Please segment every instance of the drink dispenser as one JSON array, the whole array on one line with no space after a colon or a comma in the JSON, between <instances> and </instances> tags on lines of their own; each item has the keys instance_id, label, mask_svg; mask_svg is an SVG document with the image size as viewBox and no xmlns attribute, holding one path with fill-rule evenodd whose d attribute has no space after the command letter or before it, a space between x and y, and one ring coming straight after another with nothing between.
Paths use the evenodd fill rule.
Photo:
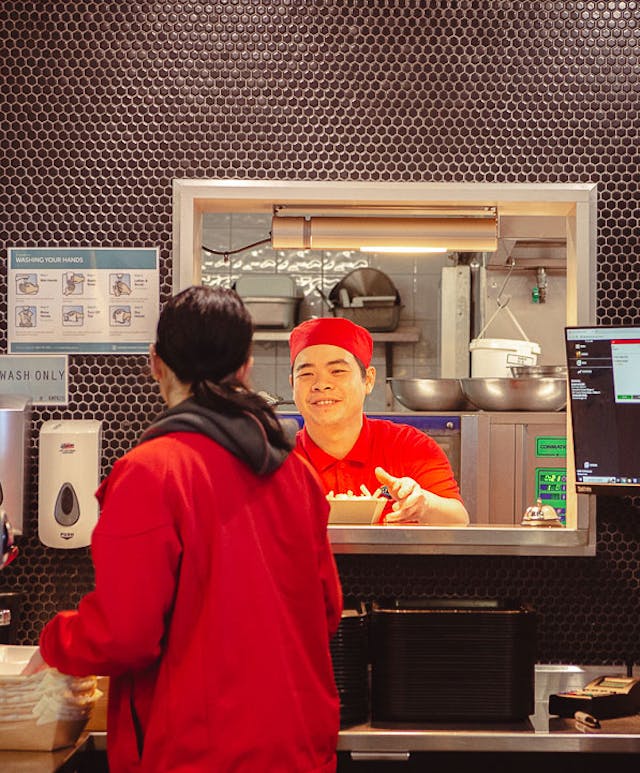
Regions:
<instances>
[{"instance_id":1,"label":"drink dispenser","mask_svg":"<svg viewBox=\"0 0 640 773\"><path fill-rule=\"evenodd\" d=\"M57 548L80 548L90 545L92 531L98 520L98 504L94 495L99 483L101 440L101 422L96 420L52 420L43 423L40 433L39 455L38 529L41 542L47 546Z\"/></svg>"},{"instance_id":2,"label":"drink dispenser","mask_svg":"<svg viewBox=\"0 0 640 773\"><path fill-rule=\"evenodd\" d=\"M0 478L1 508L5 513L16 534L22 534L23 524L26 474L27 468L26 462L29 440L31 401L28 397L9 395L0 395Z\"/></svg>"}]
</instances>

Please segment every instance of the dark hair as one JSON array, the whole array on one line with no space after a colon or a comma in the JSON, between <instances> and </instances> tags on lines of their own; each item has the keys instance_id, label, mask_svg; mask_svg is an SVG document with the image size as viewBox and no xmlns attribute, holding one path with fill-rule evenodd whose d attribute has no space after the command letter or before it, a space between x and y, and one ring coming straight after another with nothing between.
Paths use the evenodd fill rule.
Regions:
<instances>
[{"instance_id":1,"label":"dark hair","mask_svg":"<svg viewBox=\"0 0 640 773\"><path fill-rule=\"evenodd\" d=\"M236 372L250 357L253 328L251 316L236 292L228 289L203 286L192 286L172 297L163 308L157 326L156 352L181 381L191 385L194 400L199 404L214 411L228 414L251 413L263 426L271 443L279 448L290 449L291 445L285 436L273 410L265 400L237 379Z\"/></svg>"}]
</instances>

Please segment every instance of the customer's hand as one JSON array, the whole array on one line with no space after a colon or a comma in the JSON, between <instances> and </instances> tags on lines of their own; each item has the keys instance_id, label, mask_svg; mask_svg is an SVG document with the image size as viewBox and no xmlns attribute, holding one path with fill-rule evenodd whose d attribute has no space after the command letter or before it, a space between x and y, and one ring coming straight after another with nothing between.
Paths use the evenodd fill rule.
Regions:
<instances>
[{"instance_id":1,"label":"customer's hand","mask_svg":"<svg viewBox=\"0 0 640 773\"><path fill-rule=\"evenodd\" d=\"M28 676L49 668L48 664L43 660L39 647L34 653L29 661L20 674Z\"/></svg>"}]
</instances>

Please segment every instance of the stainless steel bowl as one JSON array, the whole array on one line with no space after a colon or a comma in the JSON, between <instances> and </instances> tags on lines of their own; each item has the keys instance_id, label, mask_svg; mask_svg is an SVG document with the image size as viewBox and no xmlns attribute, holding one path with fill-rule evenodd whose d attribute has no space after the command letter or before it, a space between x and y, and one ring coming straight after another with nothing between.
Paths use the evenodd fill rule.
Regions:
<instances>
[{"instance_id":1,"label":"stainless steel bowl","mask_svg":"<svg viewBox=\"0 0 640 773\"><path fill-rule=\"evenodd\" d=\"M525 365L521 366L510 366L512 376L516 378L527 377L565 377L567 374L567 367L564 365Z\"/></svg>"},{"instance_id":2,"label":"stainless steel bowl","mask_svg":"<svg viewBox=\"0 0 640 773\"><path fill-rule=\"evenodd\" d=\"M411 410L422 411L437 411L460 410L466 406L466 400L459 379L447 378L440 379L398 378L389 378L388 381L394 396L403 406Z\"/></svg>"},{"instance_id":3,"label":"stainless steel bowl","mask_svg":"<svg viewBox=\"0 0 640 773\"><path fill-rule=\"evenodd\" d=\"M461 379L462 390L468 400L479 409L490 411L561 411L566 405L566 379L555 377L521 378L473 378Z\"/></svg>"}]
</instances>

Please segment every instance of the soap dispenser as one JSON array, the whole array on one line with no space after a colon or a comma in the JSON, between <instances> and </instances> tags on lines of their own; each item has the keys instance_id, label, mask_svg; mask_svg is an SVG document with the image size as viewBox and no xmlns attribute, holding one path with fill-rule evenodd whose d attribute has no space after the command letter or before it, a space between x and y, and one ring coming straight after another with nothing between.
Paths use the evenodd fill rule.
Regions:
<instances>
[{"instance_id":1,"label":"soap dispenser","mask_svg":"<svg viewBox=\"0 0 640 773\"><path fill-rule=\"evenodd\" d=\"M92 532L98 520L98 503L94 495L99 483L101 443L101 422L96 420L75 420L59 421L45 421L40 432L39 451L38 531L41 542L50 548L78 548L90 545Z\"/></svg>"}]
</instances>

